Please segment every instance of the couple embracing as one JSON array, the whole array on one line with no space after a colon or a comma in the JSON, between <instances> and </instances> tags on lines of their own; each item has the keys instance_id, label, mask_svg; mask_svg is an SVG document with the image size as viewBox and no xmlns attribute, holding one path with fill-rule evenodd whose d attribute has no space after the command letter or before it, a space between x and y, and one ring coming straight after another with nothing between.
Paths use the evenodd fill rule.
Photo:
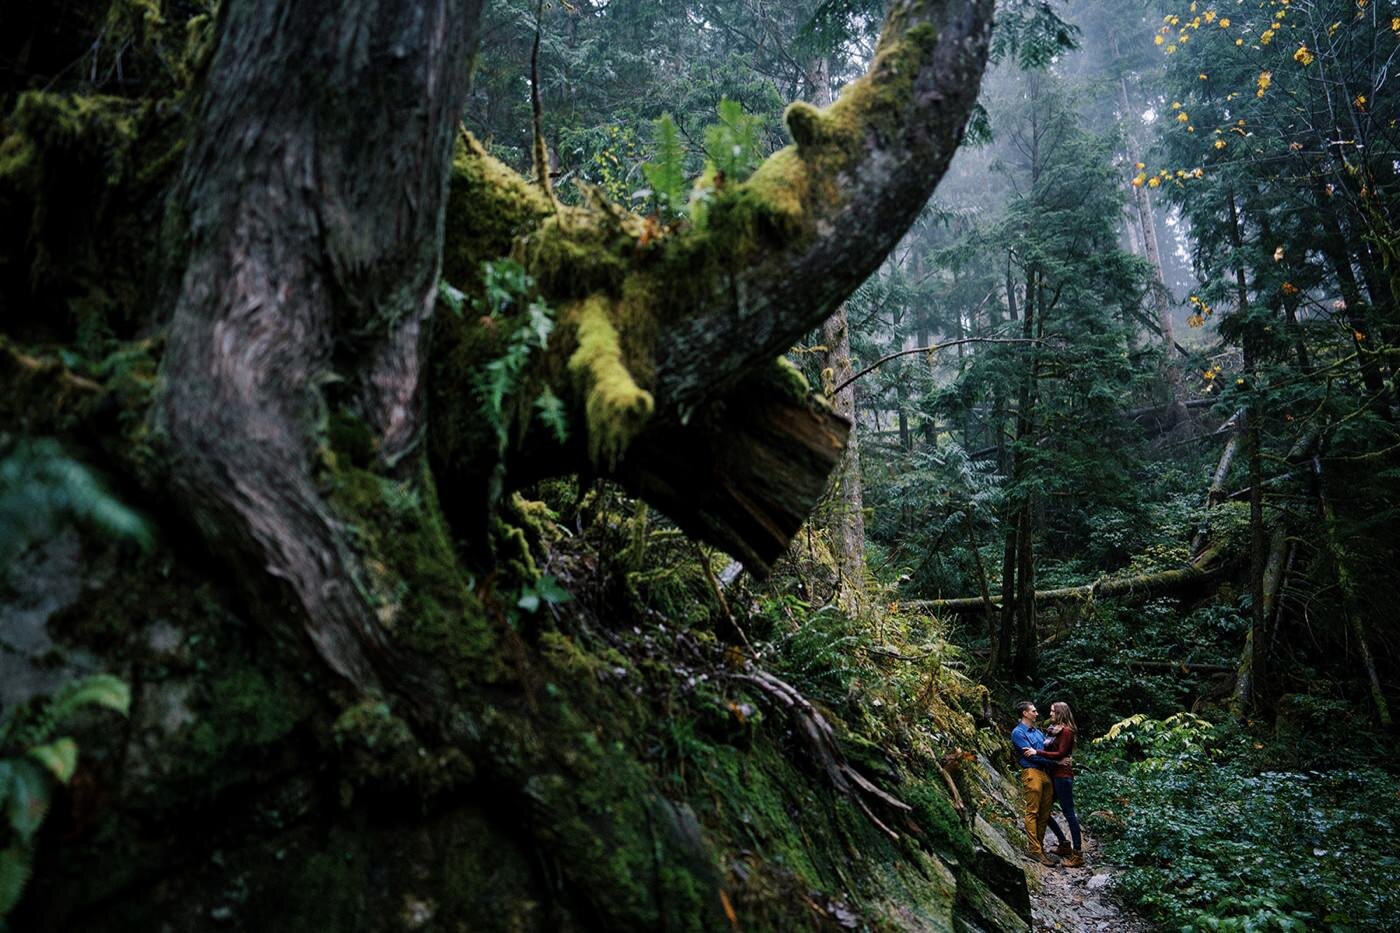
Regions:
<instances>
[{"instance_id":1,"label":"couple embracing","mask_svg":"<svg viewBox=\"0 0 1400 933\"><path fill-rule=\"evenodd\" d=\"M1068 703L1056 702L1051 705L1050 724L1045 732L1037 727L1038 711L1033 703L1026 701L1016 705L1021 720L1011 733L1013 758L1017 759L1024 796L1024 817L1031 857L1046 865L1063 864L1066 868L1083 866L1080 825L1074 809L1072 756L1077 730ZM1054 802L1059 804L1072 835L1072 846L1050 812ZM1058 842L1056 853L1064 859L1062 863L1043 849L1043 838L1048 825Z\"/></svg>"}]
</instances>

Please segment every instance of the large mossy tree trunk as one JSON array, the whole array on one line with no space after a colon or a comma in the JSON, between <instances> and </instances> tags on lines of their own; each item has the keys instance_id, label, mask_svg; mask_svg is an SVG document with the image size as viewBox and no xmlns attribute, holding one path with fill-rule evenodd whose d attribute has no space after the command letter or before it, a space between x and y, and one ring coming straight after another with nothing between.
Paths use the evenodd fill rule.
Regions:
<instances>
[{"instance_id":1,"label":"large mossy tree trunk","mask_svg":"<svg viewBox=\"0 0 1400 933\"><path fill-rule=\"evenodd\" d=\"M582 206L564 206L457 134L480 0L352 0L334 12L264 0L230 0L221 6L167 222L171 312L153 391L127 399L123 437L150 437L139 468L113 464L164 506L174 539L202 543L201 567L220 578L220 597L257 622L278 653L230 676L229 708L250 704L248 683L341 710L316 738L374 774L419 797L470 802L458 820L393 837L407 849L489 844L508 822L528 839L504 859L524 876L515 900L546 895L566 907L572 925L612 929L727 928L722 872L692 813L661 795L657 780L591 700L601 676L557 640L511 625L502 595L527 556L498 518L510 489L571 471L613 478L691 532L765 573L806 517L842 453L847 427L778 356L830 313L876 268L927 200L959 143L986 61L992 1L903 0L893 3L871 69L826 109L795 103L786 116L795 143L771 156L749 180L713 190L703 219L663 232L589 191ZM532 352L510 396L525 413L545 386L562 402L568 434L488 406L480 374L505 352L518 321L439 312L440 280L480 298L484 263L508 258L521 264L557 322L547 346ZM372 857L376 817L362 813L356 851ZM346 910L368 873L325 894ZM64 915L62 884L45 888L44 916ZM292 729L269 709L269 736ZM492 883L487 863L465 886Z\"/></svg>"}]
</instances>

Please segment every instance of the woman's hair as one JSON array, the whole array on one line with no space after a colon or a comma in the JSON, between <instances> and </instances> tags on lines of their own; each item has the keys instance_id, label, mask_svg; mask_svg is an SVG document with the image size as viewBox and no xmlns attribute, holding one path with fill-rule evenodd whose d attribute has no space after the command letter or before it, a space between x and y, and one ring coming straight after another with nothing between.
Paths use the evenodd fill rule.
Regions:
<instances>
[{"instance_id":1,"label":"woman's hair","mask_svg":"<svg viewBox=\"0 0 1400 933\"><path fill-rule=\"evenodd\" d=\"M1058 701L1051 704L1051 716L1052 720L1068 725L1070 729L1077 733L1077 727L1072 713L1068 704L1062 701Z\"/></svg>"}]
</instances>

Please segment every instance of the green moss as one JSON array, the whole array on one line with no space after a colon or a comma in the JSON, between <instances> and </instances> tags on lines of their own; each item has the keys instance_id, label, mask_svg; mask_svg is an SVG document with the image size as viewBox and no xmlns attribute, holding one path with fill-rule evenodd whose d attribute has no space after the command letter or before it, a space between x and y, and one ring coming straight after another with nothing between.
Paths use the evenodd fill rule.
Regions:
<instances>
[{"instance_id":1,"label":"green moss","mask_svg":"<svg viewBox=\"0 0 1400 933\"><path fill-rule=\"evenodd\" d=\"M929 782L916 781L901 787L901 794L904 800L914 808L914 814L920 827L927 836L928 843L934 850L960 862L971 858L974 846L971 834L963 824L953 807L945 787Z\"/></svg>"},{"instance_id":2,"label":"green moss","mask_svg":"<svg viewBox=\"0 0 1400 933\"><path fill-rule=\"evenodd\" d=\"M250 667L235 667L210 681L201 700L194 705L196 721L187 726L179 738L178 751L174 753L176 770L192 778L203 778L216 787L235 778L257 760L249 757L251 752L277 743L289 734L301 717L295 705L289 702L285 692L273 684L261 670Z\"/></svg>"},{"instance_id":3,"label":"green moss","mask_svg":"<svg viewBox=\"0 0 1400 933\"><path fill-rule=\"evenodd\" d=\"M460 687L491 680L501 672L496 635L478 599L466 586L467 575L458 562L437 498L435 481L425 461L415 476L401 481L350 464L351 456L336 449L324 468L329 500L354 535L363 539L363 553L383 556L367 564L366 597L375 605L380 622L422 655L439 659L449 677Z\"/></svg>"},{"instance_id":4,"label":"green moss","mask_svg":"<svg viewBox=\"0 0 1400 933\"><path fill-rule=\"evenodd\" d=\"M652 395L640 388L626 366L617 330L610 319L606 302L602 298L594 297L585 301L576 313L577 347L567 364L577 393L584 401L587 420L589 454L594 463L614 468L632 440L644 427L654 408Z\"/></svg>"},{"instance_id":5,"label":"green moss","mask_svg":"<svg viewBox=\"0 0 1400 933\"><path fill-rule=\"evenodd\" d=\"M516 251L516 239L532 232L554 209L544 193L488 153L473 136L463 133L454 154L444 234L443 277L470 295L480 291L483 262L508 256Z\"/></svg>"},{"instance_id":6,"label":"green moss","mask_svg":"<svg viewBox=\"0 0 1400 933\"><path fill-rule=\"evenodd\" d=\"M409 790L421 799L430 800L449 790L471 782L476 768L463 752L456 748L427 748L419 741L406 722L394 714L387 702L372 696L346 708L337 719L332 729L333 738L346 766L344 798L356 787L374 785Z\"/></svg>"}]
</instances>

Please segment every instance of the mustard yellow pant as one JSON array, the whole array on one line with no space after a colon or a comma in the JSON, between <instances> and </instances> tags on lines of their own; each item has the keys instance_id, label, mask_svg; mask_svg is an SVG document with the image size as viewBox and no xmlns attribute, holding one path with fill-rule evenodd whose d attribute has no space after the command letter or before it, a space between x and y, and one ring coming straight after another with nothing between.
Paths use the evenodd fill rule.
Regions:
<instances>
[{"instance_id":1,"label":"mustard yellow pant","mask_svg":"<svg viewBox=\"0 0 1400 933\"><path fill-rule=\"evenodd\" d=\"M1043 851L1042 842L1049 820L1054 798L1053 783L1046 772L1036 768L1026 768L1019 771L1024 794L1023 809L1025 828L1028 835L1030 852L1038 855Z\"/></svg>"}]
</instances>

